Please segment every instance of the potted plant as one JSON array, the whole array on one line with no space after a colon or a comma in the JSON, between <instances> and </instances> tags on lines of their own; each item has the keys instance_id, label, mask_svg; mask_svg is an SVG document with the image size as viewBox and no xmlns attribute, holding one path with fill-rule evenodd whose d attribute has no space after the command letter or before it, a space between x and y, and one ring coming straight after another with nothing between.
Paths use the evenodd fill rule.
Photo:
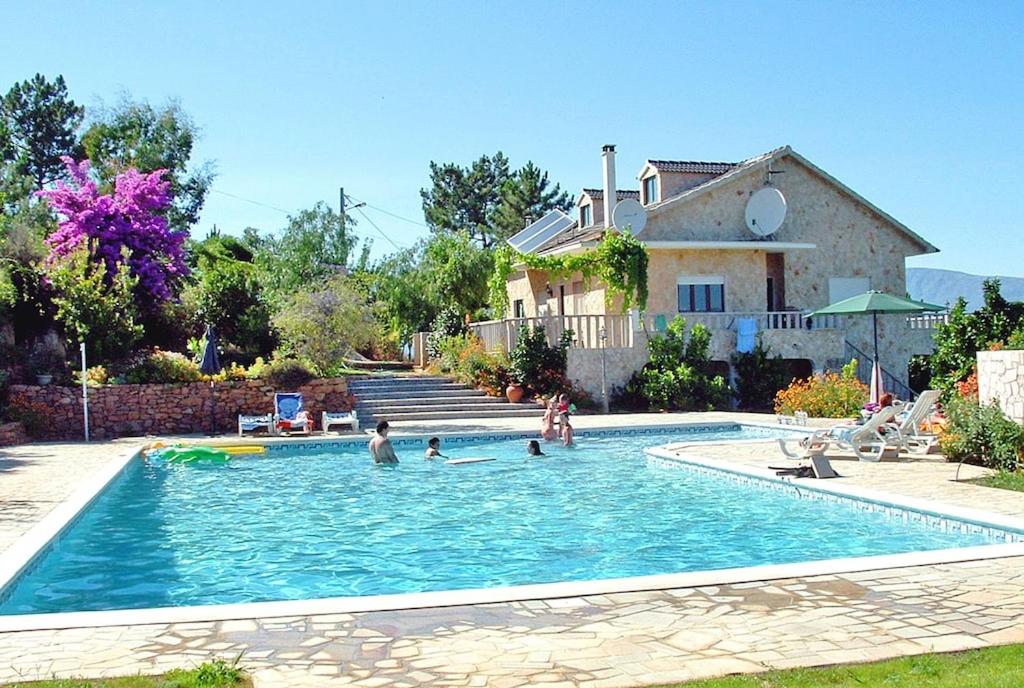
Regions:
<instances>
[{"instance_id":1,"label":"potted plant","mask_svg":"<svg viewBox=\"0 0 1024 688\"><path fill-rule=\"evenodd\" d=\"M512 378L505 390L506 397L510 403L517 403L521 401L525 393L525 390L522 384Z\"/></svg>"},{"instance_id":2,"label":"potted plant","mask_svg":"<svg viewBox=\"0 0 1024 688\"><path fill-rule=\"evenodd\" d=\"M36 378L37 384L42 385L49 385L53 380L54 375L60 373L64 369L65 363L63 355L56 347L44 340L39 340L33 347L29 357L29 365Z\"/></svg>"}]
</instances>

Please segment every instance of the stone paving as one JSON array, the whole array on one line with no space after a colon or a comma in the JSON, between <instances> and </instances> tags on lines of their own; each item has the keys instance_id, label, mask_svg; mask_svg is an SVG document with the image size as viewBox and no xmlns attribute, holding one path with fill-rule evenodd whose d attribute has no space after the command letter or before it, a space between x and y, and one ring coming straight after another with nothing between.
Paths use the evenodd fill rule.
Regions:
<instances>
[{"instance_id":1,"label":"stone paving","mask_svg":"<svg viewBox=\"0 0 1024 688\"><path fill-rule=\"evenodd\" d=\"M0 682L56 676L99 676L159 672L175 666L191 666L214 656L240 659L259 686L492 686L499 688L537 684L552 686L640 686L730 673L830 663L874 660L902 655L1024 641L1024 556L980 561L657 591L401 611L0 633ZM109 444L96 447L39 445L3 451L0 460L17 459L16 465L0 471L0 533L21 532L82 478L125 447ZM955 467L931 456L869 465L836 457L834 464L847 483L1024 517L1024 495L951 482ZM701 446L702 457L759 466L782 462L777 446L764 444ZM33 501L28 509L8 508L8 502L25 498L42 484L46 500ZM593 424L648 424L651 417L612 416ZM964 467L961 478L977 474L981 469Z\"/></svg>"}]
</instances>

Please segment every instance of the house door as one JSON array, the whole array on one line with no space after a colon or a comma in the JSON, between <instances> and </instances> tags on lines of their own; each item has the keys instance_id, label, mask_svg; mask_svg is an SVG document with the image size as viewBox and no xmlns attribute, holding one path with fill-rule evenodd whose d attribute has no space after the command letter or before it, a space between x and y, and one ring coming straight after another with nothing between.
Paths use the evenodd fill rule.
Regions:
<instances>
[{"instance_id":1,"label":"house door","mask_svg":"<svg viewBox=\"0 0 1024 688\"><path fill-rule=\"evenodd\" d=\"M782 311L786 309L785 298L785 268L784 253L766 253L766 311Z\"/></svg>"}]
</instances>

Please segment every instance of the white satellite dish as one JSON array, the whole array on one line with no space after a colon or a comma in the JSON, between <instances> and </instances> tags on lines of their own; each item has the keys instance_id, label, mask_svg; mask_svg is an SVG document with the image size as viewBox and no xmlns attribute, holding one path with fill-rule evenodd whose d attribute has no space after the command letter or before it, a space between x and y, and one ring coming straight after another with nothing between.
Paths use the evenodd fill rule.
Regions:
<instances>
[{"instance_id":1,"label":"white satellite dish","mask_svg":"<svg viewBox=\"0 0 1024 688\"><path fill-rule=\"evenodd\" d=\"M749 199L746 207L745 216L747 226L756 236L765 237L771 235L780 228L786 216L787 204L785 197L777 188L767 187L755 192Z\"/></svg>"},{"instance_id":2,"label":"white satellite dish","mask_svg":"<svg viewBox=\"0 0 1024 688\"><path fill-rule=\"evenodd\" d=\"M634 236L644 229L646 222L646 211L637 199L627 198L617 203L614 208L612 214L612 225L620 230L629 227Z\"/></svg>"}]
</instances>

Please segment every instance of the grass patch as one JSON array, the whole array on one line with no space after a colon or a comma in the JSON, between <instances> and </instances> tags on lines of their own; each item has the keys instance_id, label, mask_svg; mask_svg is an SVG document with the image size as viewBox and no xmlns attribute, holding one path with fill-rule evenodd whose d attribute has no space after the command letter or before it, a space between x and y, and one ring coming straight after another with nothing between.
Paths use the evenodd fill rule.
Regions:
<instances>
[{"instance_id":1,"label":"grass patch","mask_svg":"<svg viewBox=\"0 0 1024 688\"><path fill-rule=\"evenodd\" d=\"M1002 470L991 475L976 479L971 481L972 483L988 487L1015 491L1024 492L1024 471L1017 471Z\"/></svg>"},{"instance_id":2,"label":"grass patch","mask_svg":"<svg viewBox=\"0 0 1024 688\"><path fill-rule=\"evenodd\" d=\"M873 663L778 671L689 682L675 685L684 688L861 688L869 687L896 688L1018 688L1024 684L1024 645L1011 645L947 654L931 654L900 658Z\"/></svg>"},{"instance_id":3,"label":"grass patch","mask_svg":"<svg viewBox=\"0 0 1024 688\"><path fill-rule=\"evenodd\" d=\"M193 669L176 669L159 676L136 676L94 680L76 679L66 679L8 684L6 688L251 688L252 683L235 662L231 663L219 659L202 664Z\"/></svg>"}]
</instances>

